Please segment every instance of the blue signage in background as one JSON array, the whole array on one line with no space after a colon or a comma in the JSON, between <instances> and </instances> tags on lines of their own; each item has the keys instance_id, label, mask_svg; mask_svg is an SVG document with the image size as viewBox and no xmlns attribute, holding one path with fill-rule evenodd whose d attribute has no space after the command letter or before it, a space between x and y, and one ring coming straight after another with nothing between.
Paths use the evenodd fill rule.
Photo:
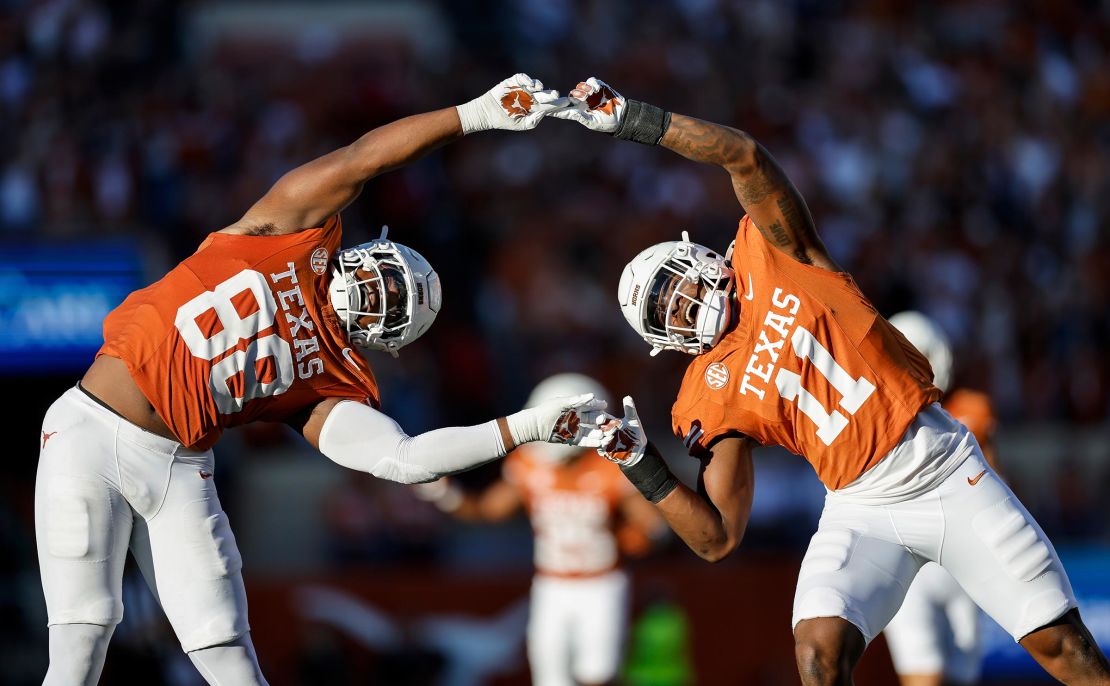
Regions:
<instances>
[{"instance_id":1,"label":"blue signage in background","mask_svg":"<svg viewBox=\"0 0 1110 686\"><path fill-rule=\"evenodd\" d=\"M1081 616L1095 639L1105 653L1110 654L1110 547L1057 549L1079 602ZM982 681L987 682L1014 680L1042 680L1046 683L1055 683L1018 643L998 625L984 616L980 626L984 655Z\"/></svg>"},{"instance_id":2,"label":"blue signage in background","mask_svg":"<svg viewBox=\"0 0 1110 686\"><path fill-rule=\"evenodd\" d=\"M145 285L142 260L138 249L121 241L52 245L0 244L0 374L72 372L88 365L102 342L102 325L104 317L133 290Z\"/></svg>"}]
</instances>

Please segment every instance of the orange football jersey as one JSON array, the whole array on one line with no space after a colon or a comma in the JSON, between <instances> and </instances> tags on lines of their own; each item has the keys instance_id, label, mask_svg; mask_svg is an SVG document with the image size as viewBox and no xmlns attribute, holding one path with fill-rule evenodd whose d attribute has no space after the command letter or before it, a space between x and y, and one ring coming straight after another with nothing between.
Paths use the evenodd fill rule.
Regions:
<instances>
[{"instance_id":1,"label":"orange football jersey","mask_svg":"<svg viewBox=\"0 0 1110 686\"><path fill-rule=\"evenodd\" d=\"M958 389L949 393L942 403L945 410L957 420L964 424L973 433L980 444L985 445L990 442L996 427L996 421L990 399L985 393L968 389Z\"/></svg>"},{"instance_id":2,"label":"orange football jersey","mask_svg":"<svg viewBox=\"0 0 1110 686\"><path fill-rule=\"evenodd\" d=\"M320 227L282 236L249 236L212 233L195 252L155 283L130 295L104 322L105 343L97 354L121 358L151 405L182 444L205 450L216 442L223 429L255 421L278 421L329 396L379 404L378 387L368 364L351 347L329 303L330 257L338 249L343 228L337 215Z\"/></svg>"},{"instance_id":3,"label":"orange football jersey","mask_svg":"<svg viewBox=\"0 0 1110 686\"><path fill-rule=\"evenodd\" d=\"M696 357L687 369L672 414L674 431L694 454L703 450L715 438L730 433L744 434L764 445L780 445L808 460L828 489L837 489L848 484L879 461L898 441L921 408L939 399L941 393L931 382L932 374L927 360L875 310L848 274L832 272L798 262L768 243L746 215L740 222L731 263L736 273L738 325L709 351Z\"/></svg>"},{"instance_id":4,"label":"orange football jersey","mask_svg":"<svg viewBox=\"0 0 1110 686\"><path fill-rule=\"evenodd\" d=\"M568 463L554 463L536 455L536 450L526 445L515 449L503 462L503 477L518 491L527 510L535 536L535 564L537 573L558 576L592 576L613 570L620 561L616 530L618 526L618 503L635 491L616 465L600 457L592 450Z\"/></svg>"}]
</instances>

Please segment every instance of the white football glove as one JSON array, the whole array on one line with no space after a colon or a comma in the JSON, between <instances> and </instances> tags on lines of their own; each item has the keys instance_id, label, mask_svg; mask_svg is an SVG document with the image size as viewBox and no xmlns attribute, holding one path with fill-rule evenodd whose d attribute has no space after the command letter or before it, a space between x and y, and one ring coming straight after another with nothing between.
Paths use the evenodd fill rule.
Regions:
<instances>
[{"instance_id":1,"label":"white football glove","mask_svg":"<svg viewBox=\"0 0 1110 686\"><path fill-rule=\"evenodd\" d=\"M626 468L637 464L642 458L648 444L648 440L633 400L630 396L623 397L624 419L613 418L608 422L603 421L609 416L601 417L604 438L602 444L597 450L601 456Z\"/></svg>"},{"instance_id":2,"label":"white football glove","mask_svg":"<svg viewBox=\"0 0 1110 686\"><path fill-rule=\"evenodd\" d=\"M551 112L551 116L575 121L592 130L611 134L617 131L627 110L626 99L607 84L594 77L590 77L584 82L580 82L568 95L568 107Z\"/></svg>"},{"instance_id":3,"label":"white football glove","mask_svg":"<svg viewBox=\"0 0 1110 686\"><path fill-rule=\"evenodd\" d=\"M543 90L543 83L522 72L504 80L482 95L467 103L456 107L464 134L493 129L523 131L535 128L547 113L569 106L569 101L554 90Z\"/></svg>"},{"instance_id":4,"label":"white football glove","mask_svg":"<svg viewBox=\"0 0 1110 686\"><path fill-rule=\"evenodd\" d=\"M554 398L506 417L510 432L516 444L537 441L593 447L600 445L603 433L598 426L598 420L607 404L604 400L595 398L593 393ZM594 441L593 445L583 444L591 435Z\"/></svg>"}]
</instances>

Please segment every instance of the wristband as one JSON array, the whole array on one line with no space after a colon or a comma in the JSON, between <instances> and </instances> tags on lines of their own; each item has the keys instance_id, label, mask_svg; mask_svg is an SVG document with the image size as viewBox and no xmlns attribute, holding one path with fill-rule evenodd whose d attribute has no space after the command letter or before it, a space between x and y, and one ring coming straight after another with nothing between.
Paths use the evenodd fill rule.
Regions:
<instances>
[{"instance_id":1,"label":"wristband","mask_svg":"<svg viewBox=\"0 0 1110 686\"><path fill-rule=\"evenodd\" d=\"M619 127L613 134L616 138L628 140L649 145L657 145L661 140L670 126L672 113L661 108L641 101L626 99L626 105L627 109Z\"/></svg>"},{"instance_id":2,"label":"wristband","mask_svg":"<svg viewBox=\"0 0 1110 686\"><path fill-rule=\"evenodd\" d=\"M628 467L621 465L621 470L629 480L641 493L648 500L654 504L659 502L675 489L678 485L678 481L670 471L660 455L653 445L649 445L649 449L645 451L641 459L633 465Z\"/></svg>"},{"instance_id":3,"label":"wristband","mask_svg":"<svg viewBox=\"0 0 1110 686\"><path fill-rule=\"evenodd\" d=\"M459 117L462 131L464 136L475 132L484 131L492 128L489 122L482 102L485 94L482 96L464 104L456 106L456 110Z\"/></svg>"},{"instance_id":4,"label":"wristband","mask_svg":"<svg viewBox=\"0 0 1110 686\"><path fill-rule=\"evenodd\" d=\"M549 437L542 435L542 429L539 425L539 420L537 416L537 411L533 408L528 408L506 416L505 419L511 436L515 445L521 445L528 442L545 440Z\"/></svg>"}]
</instances>

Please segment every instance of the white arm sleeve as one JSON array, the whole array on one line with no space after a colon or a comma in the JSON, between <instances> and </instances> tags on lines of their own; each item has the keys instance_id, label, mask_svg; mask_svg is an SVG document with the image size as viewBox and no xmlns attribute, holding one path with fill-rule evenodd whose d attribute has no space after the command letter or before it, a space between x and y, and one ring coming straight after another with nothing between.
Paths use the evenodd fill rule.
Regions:
<instances>
[{"instance_id":1,"label":"white arm sleeve","mask_svg":"<svg viewBox=\"0 0 1110 686\"><path fill-rule=\"evenodd\" d=\"M369 473L380 478L406 484L434 481L442 476L470 469L505 455L506 451L496 421L468 427L451 427L430 431L414 437L407 435L393 419L363 403L345 400L333 407L325 421L319 437L319 449L325 456L344 467Z\"/></svg>"}]
</instances>

